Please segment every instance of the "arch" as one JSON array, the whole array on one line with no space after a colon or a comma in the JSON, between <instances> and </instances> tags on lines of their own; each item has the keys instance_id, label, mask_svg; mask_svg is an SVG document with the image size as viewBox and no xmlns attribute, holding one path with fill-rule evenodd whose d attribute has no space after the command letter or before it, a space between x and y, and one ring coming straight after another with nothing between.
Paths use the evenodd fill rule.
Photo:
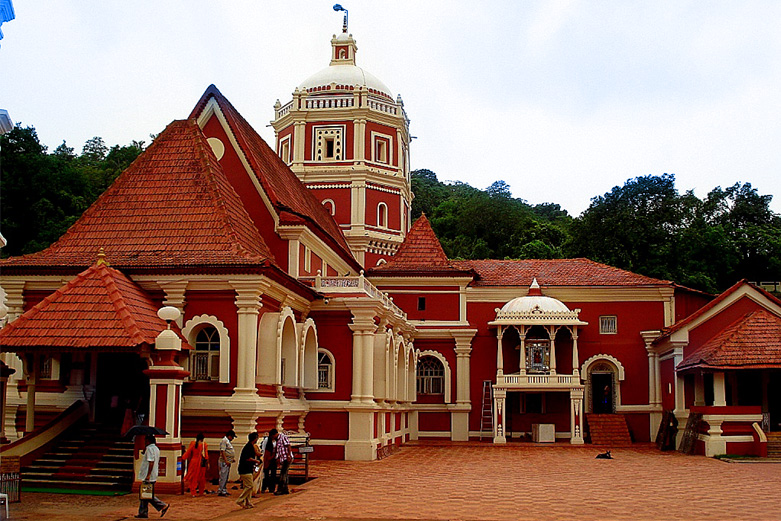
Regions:
<instances>
[{"instance_id":1,"label":"arch","mask_svg":"<svg viewBox=\"0 0 781 521\"><path fill-rule=\"evenodd\" d=\"M617 412L621 406L621 383L625 378L625 371L620 361L611 355L599 354L591 357L582 364L581 378L585 380L585 390L584 395L586 411L595 412ZM604 386L604 399L601 392L594 394Z\"/></svg>"},{"instance_id":2,"label":"arch","mask_svg":"<svg viewBox=\"0 0 781 521\"><path fill-rule=\"evenodd\" d=\"M331 199L326 199L322 201L322 205L330 212L330 215L334 216L335 214L335 202Z\"/></svg>"},{"instance_id":3,"label":"arch","mask_svg":"<svg viewBox=\"0 0 781 521\"><path fill-rule=\"evenodd\" d=\"M437 359L441 364L443 368L444 386L444 399L445 403L451 403L451 369L445 357L440 352L431 350L417 351L417 364L419 364L424 357L431 357ZM416 380L422 375L416 374ZM416 389L417 391L417 384Z\"/></svg>"},{"instance_id":4,"label":"arch","mask_svg":"<svg viewBox=\"0 0 781 521\"><path fill-rule=\"evenodd\" d=\"M298 374L298 364L299 346L295 317L291 308L286 306L281 312L279 317L277 338L278 344L279 362L277 383L289 387L299 387Z\"/></svg>"},{"instance_id":5,"label":"arch","mask_svg":"<svg viewBox=\"0 0 781 521\"><path fill-rule=\"evenodd\" d=\"M230 340L228 331L223 322L213 315L208 315L205 314L193 317L185 323L182 329L182 334L187 340L190 345L195 345L198 333L205 327L211 326L216 330L219 336L219 383L229 383L230 379Z\"/></svg>"},{"instance_id":6,"label":"arch","mask_svg":"<svg viewBox=\"0 0 781 521\"><path fill-rule=\"evenodd\" d=\"M318 341L316 325L312 319L308 318L303 324L296 325L300 330L299 380L303 388L307 390L316 390L319 388L318 377Z\"/></svg>"},{"instance_id":7,"label":"arch","mask_svg":"<svg viewBox=\"0 0 781 521\"><path fill-rule=\"evenodd\" d=\"M397 379L396 384L396 401L404 401L406 398L406 385L407 381L406 372L406 354L403 339L397 349L396 370Z\"/></svg>"},{"instance_id":8,"label":"arch","mask_svg":"<svg viewBox=\"0 0 781 521\"><path fill-rule=\"evenodd\" d=\"M380 202L377 206L377 226L387 228L388 226L388 208L386 202Z\"/></svg>"},{"instance_id":9,"label":"arch","mask_svg":"<svg viewBox=\"0 0 781 521\"><path fill-rule=\"evenodd\" d=\"M330 351L324 348L318 348L317 373L318 384L316 390L319 392L335 392L335 367L336 359Z\"/></svg>"},{"instance_id":10,"label":"arch","mask_svg":"<svg viewBox=\"0 0 781 521\"><path fill-rule=\"evenodd\" d=\"M620 361L611 355L603 354L599 354L591 357L582 364L581 369L581 375L587 375L592 365L600 361L604 361L613 366L618 377L618 380L623 381L625 378L625 373L624 368Z\"/></svg>"}]
</instances>

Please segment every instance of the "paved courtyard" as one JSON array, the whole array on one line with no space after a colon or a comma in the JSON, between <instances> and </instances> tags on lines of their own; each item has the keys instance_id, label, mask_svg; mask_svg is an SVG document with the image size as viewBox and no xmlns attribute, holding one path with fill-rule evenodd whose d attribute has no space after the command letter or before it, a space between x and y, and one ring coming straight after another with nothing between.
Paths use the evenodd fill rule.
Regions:
<instances>
[{"instance_id":1,"label":"paved courtyard","mask_svg":"<svg viewBox=\"0 0 781 521\"><path fill-rule=\"evenodd\" d=\"M205 497L163 496L172 506L165 520L258 520L283 521L312 520L329 521L338 519L361 520L399 519L422 520L650 520L703 519L734 520L781 520L781 463L727 463L702 457L660 452L645 446L613 450L614 460L595 460L598 448L561 445L540 447L529 444L513 444L503 447L474 443L423 443L407 445L391 457L375 462L313 461L310 473L317 478L295 488L293 495L277 497L266 494L254 500L256 509L240 510L231 499L209 495ZM79 496L25 493L22 504L12 504L12 519L21 521L120 520L133 518L138 504L135 496L111 497ZM149 518L159 517L152 509Z\"/></svg>"}]
</instances>

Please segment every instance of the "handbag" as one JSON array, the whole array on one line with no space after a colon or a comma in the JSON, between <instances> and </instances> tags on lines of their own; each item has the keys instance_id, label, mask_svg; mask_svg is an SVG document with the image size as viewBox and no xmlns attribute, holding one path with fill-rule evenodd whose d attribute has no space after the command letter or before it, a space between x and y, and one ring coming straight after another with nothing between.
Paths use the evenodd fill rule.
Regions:
<instances>
[{"instance_id":1,"label":"handbag","mask_svg":"<svg viewBox=\"0 0 781 521\"><path fill-rule=\"evenodd\" d=\"M153 499L154 495L154 482L149 482L143 481L139 488L139 500L149 500Z\"/></svg>"}]
</instances>

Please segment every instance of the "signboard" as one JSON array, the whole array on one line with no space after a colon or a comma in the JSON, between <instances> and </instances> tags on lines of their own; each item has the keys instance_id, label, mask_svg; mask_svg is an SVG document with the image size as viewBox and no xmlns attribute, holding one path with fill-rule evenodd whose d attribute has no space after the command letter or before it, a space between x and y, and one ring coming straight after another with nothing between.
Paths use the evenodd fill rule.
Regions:
<instances>
[{"instance_id":1,"label":"signboard","mask_svg":"<svg viewBox=\"0 0 781 521\"><path fill-rule=\"evenodd\" d=\"M310 446L303 446L298 448L299 453L312 453L314 449L314 447Z\"/></svg>"}]
</instances>

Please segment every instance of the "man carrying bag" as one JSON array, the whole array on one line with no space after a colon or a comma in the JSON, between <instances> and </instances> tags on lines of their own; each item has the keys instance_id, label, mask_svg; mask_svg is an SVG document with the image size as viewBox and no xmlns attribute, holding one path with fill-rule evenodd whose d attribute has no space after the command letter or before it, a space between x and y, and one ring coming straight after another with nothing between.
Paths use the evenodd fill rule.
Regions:
<instances>
[{"instance_id":1,"label":"man carrying bag","mask_svg":"<svg viewBox=\"0 0 781 521\"><path fill-rule=\"evenodd\" d=\"M162 518L166 514L170 506L159 499L154 495L154 486L158 476L158 471L160 455L159 449L156 445L154 435L146 434L146 447L142 455L141 463L138 471L137 478L142 481L139 491L139 498L140 502L138 514L135 518L148 518L148 507L150 503L160 513Z\"/></svg>"}]
</instances>

